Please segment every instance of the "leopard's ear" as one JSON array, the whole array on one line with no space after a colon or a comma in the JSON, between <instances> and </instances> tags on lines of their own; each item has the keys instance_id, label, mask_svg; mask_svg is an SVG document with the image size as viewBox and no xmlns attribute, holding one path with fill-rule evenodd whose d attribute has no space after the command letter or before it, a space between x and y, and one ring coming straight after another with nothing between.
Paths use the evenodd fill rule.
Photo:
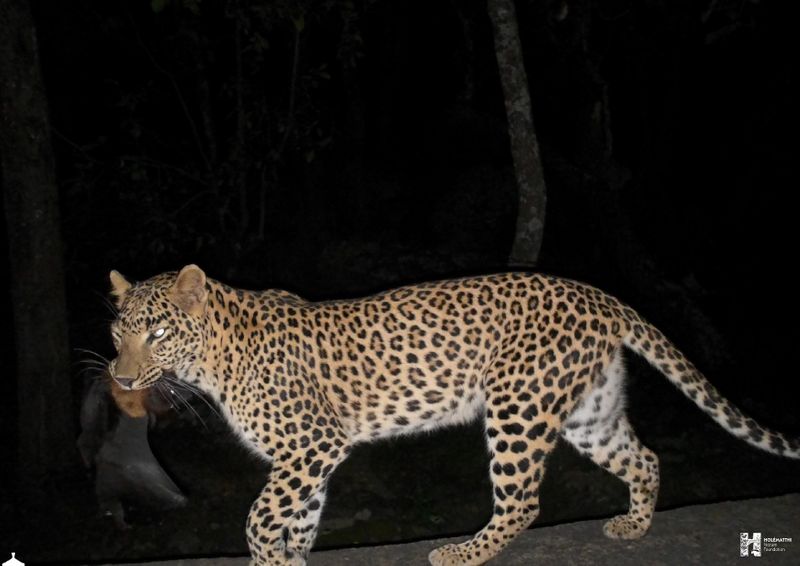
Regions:
<instances>
[{"instance_id":1,"label":"leopard's ear","mask_svg":"<svg viewBox=\"0 0 800 566\"><path fill-rule=\"evenodd\" d=\"M184 267L179 273L174 284L170 290L170 297L174 303L186 312L195 316L200 316L204 314L207 305L208 297L208 291L206 287L206 274L196 265L192 264Z\"/></svg>"},{"instance_id":2,"label":"leopard's ear","mask_svg":"<svg viewBox=\"0 0 800 566\"><path fill-rule=\"evenodd\" d=\"M132 287L131 283L125 279L125 277L116 270L111 270L109 277L112 286L111 293L114 296L117 306L121 304L127 291Z\"/></svg>"}]
</instances>

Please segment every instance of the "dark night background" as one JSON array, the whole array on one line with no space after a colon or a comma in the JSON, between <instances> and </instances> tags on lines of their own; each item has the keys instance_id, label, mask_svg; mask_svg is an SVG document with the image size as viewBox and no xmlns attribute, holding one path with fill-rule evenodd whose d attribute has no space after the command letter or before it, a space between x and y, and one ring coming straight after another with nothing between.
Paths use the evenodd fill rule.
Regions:
<instances>
[{"instance_id":1,"label":"dark night background","mask_svg":"<svg viewBox=\"0 0 800 566\"><path fill-rule=\"evenodd\" d=\"M105 299L110 268L137 280L196 262L213 278L247 288L282 287L313 299L353 297L408 282L507 270L517 211L517 191L487 4L477 0L251 0L78 0L71 2L31 0L45 90L59 199L66 297L71 364L62 377L71 382L73 426L90 376L81 372L82 348L112 356ZM627 301L670 336L724 394L762 423L790 434L800 434L792 357L796 349L795 205L797 149L796 22L788 12L789 1L729 0L517 0L517 14L547 192L544 242L536 269L589 282ZM1 357L0 422L3 432L0 502L0 556L13 549L31 562L113 560L246 553L243 522L266 473L203 403L193 402L206 427L189 411L160 417L149 435L153 451L190 500L185 508L159 512L135 497L125 501L130 530L120 531L97 508L92 477L70 448L41 485L42 498L29 498L14 487L26 471L16 464L20 430L38 416L19 414L16 351L34 346L11 340L13 261L4 263L2 318L10 322ZM481 431L477 426L360 447L334 476L317 547L400 541L475 531L489 517L490 496ZM632 421L645 442L662 460L661 507L800 491L799 464L758 452L727 435L641 361L630 357ZM549 463L539 524L610 515L628 503L625 486L562 446ZM3 241L6 258L16 252Z\"/></svg>"}]
</instances>

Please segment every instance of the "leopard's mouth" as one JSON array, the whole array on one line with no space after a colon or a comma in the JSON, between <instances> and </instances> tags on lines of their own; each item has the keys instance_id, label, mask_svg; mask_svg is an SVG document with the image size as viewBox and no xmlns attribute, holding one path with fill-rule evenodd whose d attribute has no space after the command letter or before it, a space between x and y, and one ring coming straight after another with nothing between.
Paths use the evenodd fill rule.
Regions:
<instances>
[{"instance_id":1,"label":"leopard's mouth","mask_svg":"<svg viewBox=\"0 0 800 566\"><path fill-rule=\"evenodd\" d=\"M123 391L130 391L136 389L137 385L134 380L135 379L121 376L114 376L112 373L112 377L114 381Z\"/></svg>"},{"instance_id":2,"label":"leopard's mouth","mask_svg":"<svg viewBox=\"0 0 800 566\"><path fill-rule=\"evenodd\" d=\"M141 381L137 380L131 385L130 389L143 389L151 387L163 382L167 383L176 379L176 373L171 368L160 368L156 371L152 372L146 372L151 375L145 376Z\"/></svg>"}]
</instances>

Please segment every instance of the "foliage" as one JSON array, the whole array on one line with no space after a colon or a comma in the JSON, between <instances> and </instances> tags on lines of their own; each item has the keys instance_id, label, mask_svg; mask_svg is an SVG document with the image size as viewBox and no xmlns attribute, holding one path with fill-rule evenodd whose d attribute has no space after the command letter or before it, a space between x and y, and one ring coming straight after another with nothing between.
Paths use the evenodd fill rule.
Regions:
<instances>
[{"instance_id":1,"label":"foliage","mask_svg":"<svg viewBox=\"0 0 800 566\"><path fill-rule=\"evenodd\" d=\"M113 120L96 128L96 138L78 144L67 132L60 137L71 146L69 179L64 183L69 233L86 233L98 219L84 210L126 210L125 218L110 218L109 233L127 233L118 262L153 270L184 256L210 255L230 258L229 265L248 255L261 253L275 217L271 205L277 195L293 191L303 181L304 169L326 152L337 133L332 102L342 87L342 70L353 68L362 56L361 20L371 2L290 0L245 2L238 0L151 0L148 11L130 10L106 23L105 35L119 34L122 56L102 79L114 85L114 100L110 102ZM119 123L118 132L108 128Z\"/></svg>"}]
</instances>

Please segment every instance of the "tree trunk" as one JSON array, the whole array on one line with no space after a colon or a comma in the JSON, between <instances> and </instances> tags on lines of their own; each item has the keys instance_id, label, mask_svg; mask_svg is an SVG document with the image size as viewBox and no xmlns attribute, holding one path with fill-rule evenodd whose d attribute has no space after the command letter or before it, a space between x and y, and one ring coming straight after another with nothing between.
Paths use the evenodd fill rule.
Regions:
<instances>
[{"instance_id":1,"label":"tree trunk","mask_svg":"<svg viewBox=\"0 0 800 566\"><path fill-rule=\"evenodd\" d=\"M519 196L515 236L509 259L511 265L532 266L537 263L543 237L546 200L546 188L541 163L539 147L535 132L527 80L519 37L514 0L488 0L488 10L492 23L496 57L504 95L510 142Z\"/></svg>"},{"instance_id":2,"label":"tree trunk","mask_svg":"<svg viewBox=\"0 0 800 566\"><path fill-rule=\"evenodd\" d=\"M0 103L0 174L2 178L10 260L12 298L17 362L17 382L19 418L18 477L28 485L36 485L47 473L77 464L70 380L62 247L59 219L58 202L46 99L39 65L36 33L28 0L0 0Z\"/></svg>"}]
</instances>

